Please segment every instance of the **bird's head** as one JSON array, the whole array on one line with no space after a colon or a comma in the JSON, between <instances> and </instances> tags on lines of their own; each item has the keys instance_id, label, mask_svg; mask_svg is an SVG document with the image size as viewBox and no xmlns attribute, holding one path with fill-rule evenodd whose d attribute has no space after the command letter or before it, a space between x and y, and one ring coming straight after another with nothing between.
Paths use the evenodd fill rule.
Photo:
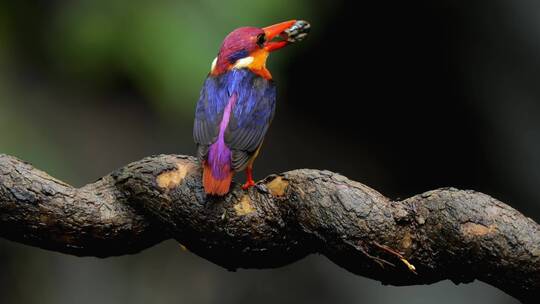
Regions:
<instances>
[{"instance_id":1,"label":"bird's head","mask_svg":"<svg viewBox=\"0 0 540 304\"><path fill-rule=\"evenodd\" d=\"M309 31L310 26L308 22L301 20L291 20L263 28L251 27L245 27L239 28L227 35L222 44L218 55L214 60L212 64L211 71L211 75L219 75L233 69L247 68L256 73L268 79L272 78L269 72L266 68L266 60L270 52L280 49L291 43L302 40L306 36Z\"/></svg>"}]
</instances>

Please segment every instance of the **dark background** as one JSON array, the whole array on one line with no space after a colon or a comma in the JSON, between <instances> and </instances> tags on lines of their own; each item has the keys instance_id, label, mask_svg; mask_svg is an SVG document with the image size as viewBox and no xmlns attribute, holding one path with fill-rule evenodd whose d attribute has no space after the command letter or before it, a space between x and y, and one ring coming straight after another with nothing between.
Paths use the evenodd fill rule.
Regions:
<instances>
[{"instance_id":1,"label":"dark background","mask_svg":"<svg viewBox=\"0 0 540 304\"><path fill-rule=\"evenodd\" d=\"M278 85L278 110L255 168L256 179L277 172L304 167L334 170L368 185L393 198L402 198L446 185L486 192L540 222L540 2L531 0L483 1L356 1L265 0L261 1L67 1L0 1L0 152L15 155L74 185L81 186L125 164L151 154L167 153L194 154L191 136L192 117L199 90L223 37L234 28L245 25L264 26L294 18L308 19L313 24L309 39L272 55L268 64ZM181 250L172 240L137 255L107 259L77 258L0 240L0 303L419 303L516 303L510 297L492 287L479 282L457 286L445 281L431 286L390 287L350 274L320 256L312 256L286 267L273 270L241 270L234 274Z\"/></svg>"}]
</instances>

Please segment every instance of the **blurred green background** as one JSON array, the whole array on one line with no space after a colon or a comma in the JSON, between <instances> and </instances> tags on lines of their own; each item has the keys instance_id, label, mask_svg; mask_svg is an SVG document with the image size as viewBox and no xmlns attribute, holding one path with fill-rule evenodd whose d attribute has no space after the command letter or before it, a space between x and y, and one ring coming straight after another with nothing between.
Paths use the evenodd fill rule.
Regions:
<instances>
[{"instance_id":1,"label":"blurred green background","mask_svg":"<svg viewBox=\"0 0 540 304\"><path fill-rule=\"evenodd\" d=\"M269 67L278 85L278 110L255 170L256 179L275 172L305 167L334 170L367 184L395 199L444 186L477 189L503 200L538 221L540 217L540 85L540 3L525 0L461 1L319 1L297 0L221 1L34 0L14 1L0 0L0 153L12 154L74 185L81 186L125 164L155 153L195 154L191 137L192 119L199 90L225 34L244 25L263 26L290 19L306 19L312 23L312 32L307 40L270 56ZM517 303L512 298L481 282L457 286L445 281L430 286L390 287L349 273L320 256L312 256L284 268L269 270L240 270L234 274L181 250L172 240L137 255L105 259L77 258L0 240L0 303L397 303Z\"/></svg>"},{"instance_id":2,"label":"blurred green background","mask_svg":"<svg viewBox=\"0 0 540 304\"><path fill-rule=\"evenodd\" d=\"M224 36L234 28L244 25L264 25L301 15L316 21L322 18L324 9L297 1L260 1L250 4L243 1L156 1L99 0L95 1L34 1L0 2L0 104L2 108L0 128L11 131L3 135L2 151L49 164L47 168L79 185L88 180L77 172L88 170L101 174L98 165L80 160L91 154L100 153L116 166L147 153L190 151L192 146L190 138L193 110L203 80ZM123 150L111 154L106 148L119 141L120 136L128 142ZM286 58L275 58L273 65L276 74ZM151 134L161 133L163 141ZM75 123L83 128L67 127ZM58 132L68 132L69 139ZM30 123L19 123L32 117ZM151 149L140 153L141 147ZM126 158L125 152L134 154ZM112 169L107 163L103 168ZM147 140L156 142L140 143Z\"/></svg>"}]
</instances>

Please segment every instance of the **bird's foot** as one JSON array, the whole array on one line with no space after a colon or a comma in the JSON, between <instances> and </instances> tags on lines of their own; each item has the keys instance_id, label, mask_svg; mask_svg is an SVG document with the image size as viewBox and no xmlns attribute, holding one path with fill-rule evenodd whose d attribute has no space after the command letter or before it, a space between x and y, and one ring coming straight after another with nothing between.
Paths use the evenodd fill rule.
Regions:
<instances>
[{"instance_id":1,"label":"bird's foot","mask_svg":"<svg viewBox=\"0 0 540 304\"><path fill-rule=\"evenodd\" d=\"M242 187L243 190L246 190L256 185L254 181L252 179L248 179L244 185Z\"/></svg>"}]
</instances>

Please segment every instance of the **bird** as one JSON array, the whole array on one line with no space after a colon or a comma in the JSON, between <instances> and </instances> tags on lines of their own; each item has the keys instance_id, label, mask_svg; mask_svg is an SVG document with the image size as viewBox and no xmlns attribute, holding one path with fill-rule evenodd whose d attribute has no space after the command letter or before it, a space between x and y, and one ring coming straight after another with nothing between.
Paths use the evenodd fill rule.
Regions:
<instances>
[{"instance_id":1,"label":"bird","mask_svg":"<svg viewBox=\"0 0 540 304\"><path fill-rule=\"evenodd\" d=\"M245 190L255 185L253 178L253 164L258 155L265 136L274 116L276 104L276 86L266 65L269 54L288 45L304 39L310 30L310 24L303 20L290 20L262 28L252 27L240 27L228 34L223 41L217 56L211 64L211 69L204 82L195 110L193 137L197 147L197 155L202 167L202 184L206 195L222 196L228 193L234 173L246 170L246 182L241 188Z\"/></svg>"}]
</instances>

